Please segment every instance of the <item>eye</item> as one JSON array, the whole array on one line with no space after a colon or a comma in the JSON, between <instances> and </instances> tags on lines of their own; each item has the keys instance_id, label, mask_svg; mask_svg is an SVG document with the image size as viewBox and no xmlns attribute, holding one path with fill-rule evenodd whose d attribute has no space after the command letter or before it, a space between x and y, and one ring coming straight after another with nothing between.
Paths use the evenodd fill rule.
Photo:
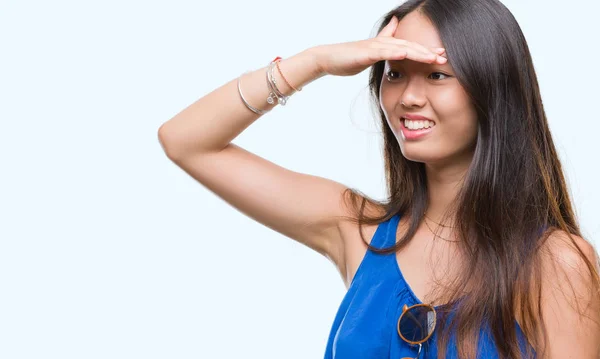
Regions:
<instances>
[{"instance_id":1,"label":"eye","mask_svg":"<svg viewBox=\"0 0 600 359\"><path fill-rule=\"evenodd\" d=\"M439 72L435 72L433 73L432 74L432 75L436 75L436 74L440 75L445 76L448 78L451 76L449 75L447 75L443 73Z\"/></svg>"},{"instance_id":2,"label":"eye","mask_svg":"<svg viewBox=\"0 0 600 359\"><path fill-rule=\"evenodd\" d=\"M396 71L388 70L386 73L386 79L391 82L398 79L399 73ZM395 74L397 75L392 75Z\"/></svg>"},{"instance_id":3,"label":"eye","mask_svg":"<svg viewBox=\"0 0 600 359\"><path fill-rule=\"evenodd\" d=\"M393 82L397 80L401 79L400 74L398 71L389 70L385 73L387 81ZM429 76L441 76L443 77L441 78L437 78L433 77L434 80L442 80L446 78L450 78L452 76L439 72L434 72Z\"/></svg>"}]
</instances>

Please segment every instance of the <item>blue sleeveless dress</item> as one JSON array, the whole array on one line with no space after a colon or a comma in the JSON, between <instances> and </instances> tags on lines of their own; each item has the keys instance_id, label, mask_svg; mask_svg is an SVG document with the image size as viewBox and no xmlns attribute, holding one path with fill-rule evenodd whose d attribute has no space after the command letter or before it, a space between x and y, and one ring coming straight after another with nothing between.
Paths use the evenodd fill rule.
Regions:
<instances>
[{"instance_id":1,"label":"blue sleeveless dress","mask_svg":"<svg viewBox=\"0 0 600 359\"><path fill-rule=\"evenodd\" d=\"M412 346L401 339L397 332L397 321L405 304L409 306L421 303L404 278L398 264L394 253L384 255L367 250L365 255L337 312L329 336L324 359L348 359L352 358L371 359L398 359L404 357L416 357L418 346ZM395 244L397 227L401 216L397 214L387 221L379 224L370 244L377 248L386 248ZM498 358L492 335L488 327L481 327L477 358ZM437 327L433 334L422 346L420 358L437 358L436 337ZM525 353L525 345L529 345L517 321L515 321L517 336L523 353ZM447 350L447 359L458 358L454 334Z\"/></svg>"}]
</instances>

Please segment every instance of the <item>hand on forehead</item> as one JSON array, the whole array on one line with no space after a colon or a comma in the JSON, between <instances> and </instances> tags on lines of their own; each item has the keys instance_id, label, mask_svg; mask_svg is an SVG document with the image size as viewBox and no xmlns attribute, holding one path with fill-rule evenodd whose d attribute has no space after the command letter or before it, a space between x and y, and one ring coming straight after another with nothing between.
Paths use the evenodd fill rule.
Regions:
<instances>
[{"instance_id":1,"label":"hand on forehead","mask_svg":"<svg viewBox=\"0 0 600 359\"><path fill-rule=\"evenodd\" d=\"M428 18L417 11L413 11L400 20L396 29L393 35L396 38L402 39L420 44L421 45L430 48L440 48L444 47L437 30Z\"/></svg>"}]
</instances>

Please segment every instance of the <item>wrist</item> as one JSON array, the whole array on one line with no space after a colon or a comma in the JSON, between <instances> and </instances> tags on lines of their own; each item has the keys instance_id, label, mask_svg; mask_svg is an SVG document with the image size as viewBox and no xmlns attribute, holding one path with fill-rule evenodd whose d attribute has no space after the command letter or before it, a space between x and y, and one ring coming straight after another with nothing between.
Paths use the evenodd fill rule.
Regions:
<instances>
[{"instance_id":1,"label":"wrist","mask_svg":"<svg viewBox=\"0 0 600 359\"><path fill-rule=\"evenodd\" d=\"M303 51L307 59L308 63L312 64L312 75L315 80L327 74L325 72L321 66L320 57L320 46L316 46L307 49Z\"/></svg>"},{"instance_id":2,"label":"wrist","mask_svg":"<svg viewBox=\"0 0 600 359\"><path fill-rule=\"evenodd\" d=\"M285 58L279 62L280 69L288 82L297 89L301 89L313 81L323 76L325 73L321 71L318 60L318 51L314 48L309 48L294 55L288 58ZM285 91L282 91L287 95L294 92L289 86L285 86Z\"/></svg>"}]
</instances>

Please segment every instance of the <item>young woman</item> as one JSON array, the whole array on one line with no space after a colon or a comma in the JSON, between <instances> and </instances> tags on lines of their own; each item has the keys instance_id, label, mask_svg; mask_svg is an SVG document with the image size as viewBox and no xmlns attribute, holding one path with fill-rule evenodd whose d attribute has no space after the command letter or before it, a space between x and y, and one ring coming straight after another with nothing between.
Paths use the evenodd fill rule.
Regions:
<instances>
[{"instance_id":1,"label":"young woman","mask_svg":"<svg viewBox=\"0 0 600 359\"><path fill-rule=\"evenodd\" d=\"M599 259L593 246L581 236L548 125L527 43L513 15L497 0L411 0L385 14L377 36L363 41L317 46L234 79L195 102L159 128L159 139L168 157L207 188L250 217L330 258L337 265L349 289L334 320L326 350L325 358L397 358L401 357L456 358L515 358L536 356L542 358L600 358L600 298ZM388 200L376 201L335 181L286 170L231 143L233 139L260 117L306 85L325 75L347 76L359 73L370 66L370 88L382 121Z\"/></svg>"}]
</instances>

